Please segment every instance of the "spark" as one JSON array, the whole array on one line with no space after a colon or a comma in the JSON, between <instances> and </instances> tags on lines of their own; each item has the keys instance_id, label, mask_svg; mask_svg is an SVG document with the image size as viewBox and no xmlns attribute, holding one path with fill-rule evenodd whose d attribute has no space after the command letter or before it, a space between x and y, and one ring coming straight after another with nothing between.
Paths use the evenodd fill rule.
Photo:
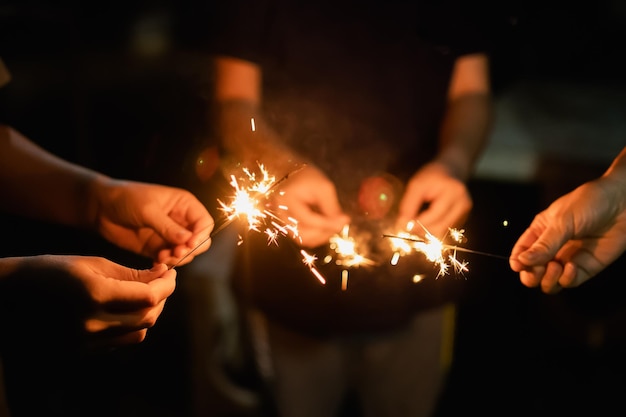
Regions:
<instances>
[{"instance_id":1,"label":"spark","mask_svg":"<svg viewBox=\"0 0 626 417\"><path fill-rule=\"evenodd\" d=\"M317 257L308 253L303 249L299 252L303 255L302 261L310 270L313 274L323 285L326 281L322 274L319 272L315 266L315 262L317 259Z\"/></svg>"},{"instance_id":2,"label":"spark","mask_svg":"<svg viewBox=\"0 0 626 417\"><path fill-rule=\"evenodd\" d=\"M217 199L221 209L225 214L228 223L236 219L247 219L248 230L260 232L261 228L264 227L263 233L267 236L268 245L274 244L278 246L278 241L281 236L288 237L295 239L299 238L298 223L294 217L286 216L286 221L275 212L263 207L265 202L277 185L302 168L291 172L278 181L267 171L263 165L259 163L260 178L254 173L248 169L243 169L245 177L238 179L232 174L230 184L235 191L228 204ZM302 261L322 284L326 284L326 280L315 266L316 256L308 253L304 250L300 250ZM277 210L287 211L288 207L284 205L279 205Z\"/></svg>"},{"instance_id":3,"label":"spark","mask_svg":"<svg viewBox=\"0 0 626 417\"><path fill-rule=\"evenodd\" d=\"M401 232L396 235L382 235L391 239L391 245L394 252L391 262L395 266L398 262L400 257L407 255L415 251L423 254L431 263L438 268L436 279L448 274L451 266L457 275L469 271L468 262L458 260L456 252L456 246L447 245L441 240L434 236L423 224L418 222L423 232L423 237L410 233L415 228L415 222L409 222L406 228L408 232ZM446 236L458 243L465 241L464 230L460 229L449 228ZM422 281L422 277L414 276L414 282Z\"/></svg>"},{"instance_id":4,"label":"spark","mask_svg":"<svg viewBox=\"0 0 626 417\"><path fill-rule=\"evenodd\" d=\"M277 187L281 183L306 166L304 165L288 173L278 181L262 164L257 164L260 172L256 173L247 168L242 169L244 176L238 179L234 174L230 176L230 184L234 190L234 194L225 202L218 199L219 209L225 214L225 219L218 228L214 229L209 236L193 248L168 269L173 269L199 248L237 219L246 219L249 229L264 234L268 237L268 244L278 244L278 239L281 235L291 237L295 239L299 238L296 219L288 216L287 221L281 221L281 217L267 208L265 203L271 194ZM237 244L242 245L243 238L239 235ZM287 206L280 206L279 210L287 210Z\"/></svg>"},{"instance_id":5,"label":"spark","mask_svg":"<svg viewBox=\"0 0 626 417\"><path fill-rule=\"evenodd\" d=\"M258 164L260 175L246 168L242 169L246 177L238 178L234 175L230 176L230 184L235 191L228 203L218 200L220 210L225 214L227 224L237 219L246 219L249 230L261 232L261 227L268 238L268 243L277 244L277 240L280 235L298 238L297 222L292 218L288 219L289 223L283 221L280 216L263 206L265 202L278 183L275 176L271 175L263 165ZM286 210L282 205L281 209Z\"/></svg>"},{"instance_id":6,"label":"spark","mask_svg":"<svg viewBox=\"0 0 626 417\"><path fill-rule=\"evenodd\" d=\"M359 253L356 240L353 237L349 236L349 225L345 225L340 234L333 235L330 239L330 247L337 255L335 262L338 265L348 267L356 267L366 265L373 265L377 264L373 260L369 259L363 254Z\"/></svg>"},{"instance_id":7,"label":"spark","mask_svg":"<svg viewBox=\"0 0 626 417\"><path fill-rule=\"evenodd\" d=\"M399 257L415 251L422 253L427 259L439 268L436 278L447 275L451 266L456 274L464 275L469 269L469 262L458 259L457 252L464 252L471 253L503 259L508 259L507 257L469 249L445 243L443 242L448 236L457 243L462 243L466 241L464 229L459 229L449 228L447 233L442 240L438 239L433 235L419 222L424 234L423 237L407 232L401 232L396 235L384 234L383 237L390 238L392 247L395 251L392 260L392 264L396 265ZM424 277L416 275L413 282L420 282ZM406 229L411 231L415 224L409 224Z\"/></svg>"},{"instance_id":8,"label":"spark","mask_svg":"<svg viewBox=\"0 0 626 417\"><path fill-rule=\"evenodd\" d=\"M347 290L348 272L348 268L364 266L372 266L377 264L373 260L369 259L364 255L359 252L357 243L355 239L349 235L349 225L345 225L342 229L341 233L334 235L330 238L330 247L336 255L335 264L339 266L343 266L342 272L342 290ZM325 262L330 263L334 257L330 255L325 258Z\"/></svg>"}]
</instances>

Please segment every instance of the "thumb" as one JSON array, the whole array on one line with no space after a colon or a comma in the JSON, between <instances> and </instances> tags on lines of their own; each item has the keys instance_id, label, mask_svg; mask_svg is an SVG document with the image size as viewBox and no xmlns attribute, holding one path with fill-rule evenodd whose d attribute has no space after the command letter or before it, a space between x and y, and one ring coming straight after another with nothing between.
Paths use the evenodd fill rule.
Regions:
<instances>
[{"instance_id":1,"label":"thumb","mask_svg":"<svg viewBox=\"0 0 626 417\"><path fill-rule=\"evenodd\" d=\"M169 276L171 270L175 277L176 275L175 269L170 270L166 264L162 263L155 263L151 269L138 270L135 280L144 283L148 283L158 278L164 278Z\"/></svg>"},{"instance_id":2,"label":"thumb","mask_svg":"<svg viewBox=\"0 0 626 417\"><path fill-rule=\"evenodd\" d=\"M524 264L531 265L540 265L545 264L554 258L563 245L570 239L569 235L564 234L553 228L546 228L536 241L525 251L521 253L518 257Z\"/></svg>"}]
</instances>

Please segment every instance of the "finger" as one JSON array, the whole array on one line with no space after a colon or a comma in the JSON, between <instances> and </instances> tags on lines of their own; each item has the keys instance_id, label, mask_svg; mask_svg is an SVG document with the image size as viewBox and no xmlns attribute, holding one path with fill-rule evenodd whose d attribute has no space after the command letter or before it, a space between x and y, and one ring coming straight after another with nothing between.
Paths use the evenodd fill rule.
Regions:
<instances>
[{"instance_id":1,"label":"finger","mask_svg":"<svg viewBox=\"0 0 626 417\"><path fill-rule=\"evenodd\" d=\"M292 217L296 218L298 221L298 230L301 234L306 229L311 230L318 229L323 234L328 234L329 236L340 231L350 220L349 216L343 214L333 215L321 214L314 211L307 206L296 206L294 210L291 210Z\"/></svg>"},{"instance_id":2,"label":"finger","mask_svg":"<svg viewBox=\"0 0 626 417\"><path fill-rule=\"evenodd\" d=\"M174 265L181 266L190 263L197 256L205 252L211 247L212 239L209 237L201 241L200 244L192 248L182 245L177 246L173 249L162 249L157 255L157 260L162 263L169 265Z\"/></svg>"},{"instance_id":3,"label":"finger","mask_svg":"<svg viewBox=\"0 0 626 417\"><path fill-rule=\"evenodd\" d=\"M418 214L418 219L430 232L436 236L443 237L449 228L457 227L464 222L472 206L471 200L463 194L453 193L442 193L430 201L428 207Z\"/></svg>"},{"instance_id":4,"label":"finger","mask_svg":"<svg viewBox=\"0 0 626 417\"><path fill-rule=\"evenodd\" d=\"M418 219L432 234L441 238L446 235L449 229L459 226L465 220L467 212L461 207L457 205L453 205L448 207L444 207L441 205L436 207L431 207L424 211L418 218Z\"/></svg>"},{"instance_id":5,"label":"finger","mask_svg":"<svg viewBox=\"0 0 626 417\"><path fill-rule=\"evenodd\" d=\"M200 222L194 224L192 228L193 233L192 237L188 240L187 245L188 247L193 248L197 247L202 244L202 252L206 251L210 245L210 237L215 225L211 217L209 222L204 221ZM209 245L204 245L207 241Z\"/></svg>"},{"instance_id":6,"label":"finger","mask_svg":"<svg viewBox=\"0 0 626 417\"><path fill-rule=\"evenodd\" d=\"M309 248L315 248L329 243L330 239L337 232L326 230L321 230L317 228L305 228L299 231L298 242L302 247Z\"/></svg>"},{"instance_id":7,"label":"finger","mask_svg":"<svg viewBox=\"0 0 626 417\"><path fill-rule=\"evenodd\" d=\"M530 269L525 269L520 272L520 281L526 286L530 288L536 287L540 284L542 279L545 272L545 266L537 266Z\"/></svg>"},{"instance_id":8,"label":"finger","mask_svg":"<svg viewBox=\"0 0 626 417\"><path fill-rule=\"evenodd\" d=\"M94 334L106 332L111 333L118 333L150 328L155 325L158 317L164 308L165 300L164 300L152 308L144 309L126 313L118 313L105 311L101 311L85 321L85 330L89 333Z\"/></svg>"},{"instance_id":9,"label":"finger","mask_svg":"<svg viewBox=\"0 0 626 417\"><path fill-rule=\"evenodd\" d=\"M116 346L121 346L132 345L137 344L143 342L146 338L148 329L142 329L130 332L114 337L109 338L107 342L109 345Z\"/></svg>"},{"instance_id":10,"label":"finger","mask_svg":"<svg viewBox=\"0 0 626 417\"><path fill-rule=\"evenodd\" d=\"M563 265L559 262L554 261L548 263L546 268L545 273L541 281L541 287L543 292L547 294L554 294L562 289L558 283L563 271Z\"/></svg>"},{"instance_id":11,"label":"finger","mask_svg":"<svg viewBox=\"0 0 626 417\"><path fill-rule=\"evenodd\" d=\"M559 281L560 285L565 288L574 287L580 284L585 281L589 278L588 274L583 270L579 270L573 262L567 262L564 267L563 272Z\"/></svg>"},{"instance_id":12,"label":"finger","mask_svg":"<svg viewBox=\"0 0 626 417\"><path fill-rule=\"evenodd\" d=\"M530 263L524 258L520 258L520 254L528 250L537 239L537 235L536 230L532 228L527 228L520 236L514 245L511 251L510 258L510 264L514 271L518 272L523 269L534 265Z\"/></svg>"},{"instance_id":13,"label":"finger","mask_svg":"<svg viewBox=\"0 0 626 417\"><path fill-rule=\"evenodd\" d=\"M146 215L146 224L153 229L167 242L175 245L184 244L191 238L194 233L175 221L169 216L164 214L160 211L151 210L149 214Z\"/></svg>"},{"instance_id":14,"label":"finger","mask_svg":"<svg viewBox=\"0 0 626 417\"><path fill-rule=\"evenodd\" d=\"M570 239L570 236L553 228L547 227L538 237L534 243L526 250L518 255L518 259L525 264L530 265L544 264L553 259L562 246Z\"/></svg>"},{"instance_id":15,"label":"finger","mask_svg":"<svg viewBox=\"0 0 626 417\"><path fill-rule=\"evenodd\" d=\"M577 250L571 258L568 263L571 263L572 267L575 271L573 274L574 275L569 286L578 286L595 276L600 272L605 269L606 265L601 263L592 253L587 250ZM567 279L563 282L568 283Z\"/></svg>"},{"instance_id":16,"label":"finger","mask_svg":"<svg viewBox=\"0 0 626 417\"><path fill-rule=\"evenodd\" d=\"M316 199L315 203L320 212L326 217L331 218L336 218L341 216L343 212L340 205L337 197L333 187L333 191L328 191L321 197Z\"/></svg>"},{"instance_id":17,"label":"finger","mask_svg":"<svg viewBox=\"0 0 626 417\"><path fill-rule=\"evenodd\" d=\"M514 252L512 252L509 258L509 265L511 269L515 272L520 272L526 268L527 268L527 266L518 260L515 256Z\"/></svg>"},{"instance_id":18,"label":"finger","mask_svg":"<svg viewBox=\"0 0 626 417\"><path fill-rule=\"evenodd\" d=\"M102 290L98 300L100 305L110 309L115 309L119 311L141 308L149 308L154 306L171 295L175 289L176 281L176 272L174 269L168 270L166 265L159 264L151 270L136 271L135 281L127 281L112 279L106 282L106 287Z\"/></svg>"},{"instance_id":19,"label":"finger","mask_svg":"<svg viewBox=\"0 0 626 417\"><path fill-rule=\"evenodd\" d=\"M147 335L147 329L139 329L141 330L130 331L120 334L111 335L105 334L99 334L91 336L87 345L89 349L100 349L131 345L140 343L144 341Z\"/></svg>"},{"instance_id":20,"label":"finger","mask_svg":"<svg viewBox=\"0 0 626 417\"><path fill-rule=\"evenodd\" d=\"M405 192L400 201L398 208L397 225L401 230L405 230L408 223L417 216L420 209L425 203L423 192L415 187Z\"/></svg>"}]
</instances>

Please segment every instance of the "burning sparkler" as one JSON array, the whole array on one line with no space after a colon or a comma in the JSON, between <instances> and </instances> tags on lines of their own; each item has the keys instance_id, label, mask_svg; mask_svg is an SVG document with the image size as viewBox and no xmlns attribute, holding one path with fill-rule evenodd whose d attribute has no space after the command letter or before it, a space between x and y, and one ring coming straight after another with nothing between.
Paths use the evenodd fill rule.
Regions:
<instances>
[{"instance_id":1,"label":"burning sparkler","mask_svg":"<svg viewBox=\"0 0 626 417\"><path fill-rule=\"evenodd\" d=\"M280 183L286 180L292 175L304 168L304 165L290 172L279 180L268 172L262 164L258 164L259 170L258 174L246 168L242 168L244 175L241 179L232 174L230 184L235 191L233 196L229 198L228 202L224 202L218 199L219 208L225 215L225 221L204 240L184 256L175 264L170 269L175 267L206 242L237 219L245 219L250 230L265 234L268 239L268 244L278 244L278 237L283 236L298 239L297 219L287 216L285 220L275 212L267 208L267 200ZM303 262L320 282L325 284L326 280L315 266L316 257L302 250ZM289 208L280 205L277 209L285 211Z\"/></svg>"},{"instance_id":2,"label":"burning sparkler","mask_svg":"<svg viewBox=\"0 0 626 417\"><path fill-rule=\"evenodd\" d=\"M299 237L297 220L288 216L281 216L275 211L269 209L267 203L270 196L276 189L278 185L303 168L303 166L287 174L279 180L268 172L262 164L258 164L258 172L254 172L246 168L242 169L244 175L239 177L231 174L230 183L235 193L225 202L218 199L219 209L225 214L225 219L218 228L213 231L210 236L195 247L170 268L174 268L201 246L237 219L246 221L249 230L265 234L269 245L274 244L278 245L278 239L282 236L297 240ZM457 252L468 252L497 257L499 256L471 250L457 246L465 241L464 230L449 228L448 232L442 240L438 239L421 224L422 236L410 233L417 222L412 222L407 225L407 231L396 235L384 234L383 237L390 238L392 252L391 265L397 265L400 258L415 252L421 253L438 268L436 279L449 273L450 269L461 275L469 271L468 262L457 259ZM362 250L362 246L349 232L351 227L347 224L339 234L332 236L329 241L330 254L323 259L324 264L333 263L341 268L341 288L346 291L350 269L365 266L377 266L379 263L367 257ZM315 266L316 256L300 249L302 261L322 284L326 284L326 279ZM417 283L425 277L417 273L412 279ZM456 243L452 244L443 243L447 237ZM286 206L277 206L278 210L288 210Z\"/></svg>"},{"instance_id":3,"label":"burning sparkler","mask_svg":"<svg viewBox=\"0 0 626 417\"><path fill-rule=\"evenodd\" d=\"M451 266L458 275L468 271L468 262L464 261L460 261L457 257L457 247L455 246L444 244L442 240L438 239L431 233L420 223L418 222L424 233L424 237L417 236L410 233L415 226L415 222L410 222L407 227L408 232L402 232L397 235L382 235L391 238L391 243L394 250L394 255L392 259L392 264L396 264L400 256L406 255L414 251L421 253L439 269L436 279L448 273ZM450 228L448 234L455 242L460 243L464 240L463 230Z\"/></svg>"},{"instance_id":4,"label":"burning sparkler","mask_svg":"<svg viewBox=\"0 0 626 417\"><path fill-rule=\"evenodd\" d=\"M329 255L323 260L327 264L335 260L335 264L342 267L342 290L347 290L348 272L349 268L364 266L373 266L377 263L359 252L357 241L349 235L349 225L345 225L343 228L341 233L335 235L330 238L330 248L337 256Z\"/></svg>"},{"instance_id":5,"label":"burning sparkler","mask_svg":"<svg viewBox=\"0 0 626 417\"><path fill-rule=\"evenodd\" d=\"M280 217L266 208L262 208L267 199L277 186L293 174L303 168L303 166L287 174L279 180L269 173L262 164L258 164L261 179L257 179L257 174L246 168L242 169L245 175L244 179L237 179L236 175L231 175L230 185L234 188L235 192L227 204L218 199L220 210L226 215L225 220L218 228L214 229L210 235L196 246L169 269L174 268L201 246L231 224L235 219L246 218L250 230L261 231L261 227L265 226L264 232L270 242L275 242L279 234L297 236L297 220L288 217L290 223L282 222ZM239 182L247 182L248 186L241 186Z\"/></svg>"},{"instance_id":6,"label":"burning sparkler","mask_svg":"<svg viewBox=\"0 0 626 417\"><path fill-rule=\"evenodd\" d=\"M467 261L462 261L457 258L457 252L465 252L472 253L505 259L509 259L508 258L488 253L471 250L456 245L465 241L464 230L449 228L447 235L443 239L449 236L456 244L447 244L442 240L438 239L427 230L422 224L418 222L424 233L424 238L410 233L416 223L411 223L407 226L408 232L403 232L396 235L383 234L383 237L387 237L391 239L391 243L394 249L394 256L392 259L392 264L397 263L399 257L410 253L414 251L421 253L431 262L440 269L436 277L437 278L448 274L450 267L458 274L462 275L469 270Z\"/></svg>"},{"instance_id":7,"label":"burning sparkler","mask_svg":"<svg viewBox=\"0 0 626 417\"><path fill-rule=\"evenodd\" d=\"M226 214L226 224L238 218L246 218L248 225L248 229L259 232L263 231L268 237L268 241L276 243L276 239L280 235L298 237L297 221L291 217L287 218L288 222L284 221L276 214L264 207L264 203L280 181L276 181L275 177L268 172L263 165L259 164L261 178L257 180L257 175L245 167L243 171L247 176L242 180L250 185L242 186L235 175L231 175L230 185L234 188L235 192L229 203L225 203L218 199L221 211ZM286 210L286 206L278 208Z\"/></svg>"}]
</instances>

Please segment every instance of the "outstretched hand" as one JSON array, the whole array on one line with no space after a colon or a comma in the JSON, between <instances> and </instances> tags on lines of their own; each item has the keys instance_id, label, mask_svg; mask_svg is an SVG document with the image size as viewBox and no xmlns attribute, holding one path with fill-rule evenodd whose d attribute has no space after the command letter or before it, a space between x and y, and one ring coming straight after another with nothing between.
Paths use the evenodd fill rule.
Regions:
<instances>
[{"instance_id":1,"label":"outstretched hand","mask_svg":"<svg viewBox=\"0 0 626 417\"><path fill-rule=\"evenodd\" d=\"M545 293L556 293L564 287L575 287L585 282L603 270L626 250L626 211L619 199L625 194L624 184L605 178L601 178L582 185L573 191L557 199L545 210L536 216L529 227L520 237L512 249L510 265L515 272L519 272L521 282L528 287L540 286Z\"/></svg>"}]
</instances>

